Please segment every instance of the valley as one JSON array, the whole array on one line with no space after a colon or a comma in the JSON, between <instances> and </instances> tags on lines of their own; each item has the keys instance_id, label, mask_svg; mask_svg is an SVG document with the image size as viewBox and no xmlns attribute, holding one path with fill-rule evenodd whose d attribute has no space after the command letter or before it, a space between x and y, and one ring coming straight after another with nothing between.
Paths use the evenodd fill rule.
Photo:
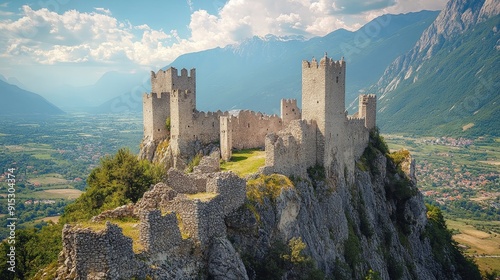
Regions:
<instances>
[{"instance_id":1,"label":"valley","mask_svg":"<svg viewBox=\"0 0 500 280\"><path fill-rule=\"evenodd\" d=\"M0 120L0 159L1 173L5 174L7 168L13 167L17 169L16 209L23 226L41 226L50 220L55 222L66 205L73 200L84 190L86 177L103 156L114 154L121 147L128 147L133 153L137 153L142 135L142 118L139 114L121 115L106 115L68 114L68 115L37 119L4 118ZM500 259L491 257L499 255L500 227L498 220L500 213L500 168L498 164L500 160L500 139L486 136L475 138L426 137L386 134L384 136L391 150L409 149L416 161L416 170L420 191L424 194L426 202L441 207L457 242L461 244L468 255L475 256L477 262L483 270L500 269ZM241 153L241 160L255 161L256 166L263 161L259 151L249 151ZM6 213L6 184L5 175L0 175L0 184L2 191L0 198L1 213ZM247 174L254 167L250 166L241 170L241 174ZM485 251L483 246L491 247L493 251ZM6 216L1 216L0 221L5 223ZM2 237L6 237L6 232L0 231Z\"/></svg>"}]
</instances>

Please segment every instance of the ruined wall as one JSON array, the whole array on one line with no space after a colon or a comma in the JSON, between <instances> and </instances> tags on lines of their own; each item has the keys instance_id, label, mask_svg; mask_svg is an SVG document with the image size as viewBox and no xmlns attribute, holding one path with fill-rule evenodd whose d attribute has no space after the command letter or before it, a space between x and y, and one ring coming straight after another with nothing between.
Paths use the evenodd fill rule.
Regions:
<instances>
[{"instance_id":1,"label":"ruined wall","mask_svg":"<svg viewBox=\"0 0 500 280\"><path fill-rule=\"evenodd\" d=\"M151 253L165 253L170 251L181 244L181 234L179 230L177 218L175 213L169 213L162 217L160 210L155 210L151 211L145 211L140 214L140 240L145 250Z\"/></svg>"},{"instance_id":2,"label":"ruined wall","mask_svg":"<svg viewBox=\"0 0 500 280\"><path fill-rule=\"evenodd\" d=\"M62 232L63 246L62 258L65 259L65 265L58 269L57 279L129 279L135 276L139 276L141 270L132 249L132 240L122 234L122 229L115 225L107 222L105 231L96 232L88 228L74 228L66 224Z\"/></svg>"},{"instance_id":3,"label":"ruined wall","mask_svg":"<svg viewBox=\"0 0 500 280\"><path fill-rule=\"evenodd\" d=\"M207 180L206 190L207 192L218 193L222 200L222 206L224 215L227 215L235 210L241 206L244 202L246 198L246 180L239 177L235 174L231 172L219 172L210 174Z\"/></svg>"},{"instance_id":4,"label":"ruined wall","mask_svg":"<svg viewBox=\"0 0 500 280\"><path fill-rule=\"evenodd\" d=\"M199 178L192 176L187 176L184 172L174 168L170 168L168 171L168 175L167 182L168 186L170 187L178 193L193 194L206 191L206 178L200 177Z\"/></svg>"},{"instance_id":5,"label":"ruined wall","mask_svg":"<svg viewBox=\"0 0 500 280\"><path fill-rule=\"evenodd\" d=\"M367 146L369 139L369 130L365 126L365 118L353 117L349 116L347 122L346 145L343 151L344 161L350 171L354 171L355 161L359 159Z\"/></svg>"},{"instance_id":6,"label":"ruined wall","mask_svg":"<svg viewBox=\"0 0 500 280\"><path fill-rule=\"evenodd\" d=\"M268 171L287 175L304 176L308 167L314 166L317 162L316 154L317 134L316 122L309 122L302 120L294 120L285 129L275 134L271 134L266 137L266 156L265 167Z\"/></svg>"},{"instance_id":7,"label":"ruined wall","mask_svg":"<svg viewBox=\"0 0 500 280\"><path fill-rule=\"evenodd\" d=\"M174 198L169 204L165 205L165 210L175 212L179 214L183 230L187 232L189 236L195 240L200 242L202 246L208 246L212 238L226 236L226 227L223 219L224 215L222 204L222 198L218 195L208 199L190 199L185 195L181 194Z\"/></svg>"},{"instance_id":8,"label":"ruined wall","mask_svg":"<svg viewBox=\"0 0 500 280\"><path fill-rule=\"evenodd\" d=\"M281 109L281 118L283 123L283 127L285 127L293 120L301 119L301 114L300 110L297 105L297 100L295 99L281 99L280 105Z\"/></svg>"}]
</instances>

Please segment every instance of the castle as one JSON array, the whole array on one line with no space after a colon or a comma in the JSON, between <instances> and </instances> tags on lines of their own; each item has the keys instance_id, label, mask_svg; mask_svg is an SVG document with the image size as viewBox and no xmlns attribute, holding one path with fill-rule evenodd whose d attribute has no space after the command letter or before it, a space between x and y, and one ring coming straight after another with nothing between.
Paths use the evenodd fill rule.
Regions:
<instances>
[{"instance_id":1,"label":"castle","mask_svg":"<svg viewBox=\"0 0 500 280\"><path fill-rule=\"evenodd\" d=\"M369 132L376 125L376 95L359 95L359 112L348 117L345 107L345 82L346 64L345 60L335 61L325 55L319 62L315 59L302 62L302 111L297 107L297 100L281 99L281 115L267 115L251 111L241 111L237 114L219 111L215 112L201 112L196 109L196 69L191 69L189 75L186 69L181 69L181 75L174 67L151 74L152 92L143 96L144 142L160 141L168 138L174 161L173 166L181 169L185 164L186 156L194 156L193 143L205 145L219 142L222 160L230 160L232 149L242 149L264 147L266 152L266 159L263 171L267 173L281 173L287 175L302 175L308 167L318 165L328 167L335 164L353 171L355 160L359 158L368 144Z\"/></svg>"},{"instance_id":2,"label":"castle","mask_svg":"<svg viewBox=\"0 0 500 280\"><path fill-rule=\"evenodd\" d=\"M62 233L63 247L56 279L123 279L152 277L156 279L194 279L208 263L208 273L216 279L248 279L244 264L228 238L229 228L226 223L232 217L239 216L247 200L246 180L231 172L220 172L220 158L230 161L232 149L239 149L265 147L265 165L260 171L265 174L278 173L290 176L305 176L309 166L323 165L327 174L337 178L354 178L354 163L361 155L369 142L369 131L375 127L376 100L374 95L361 95L359 99L359 112L352 116L347 116L345 109L345 60L335 61L325 55L319 62L314 60L302 62L302 111L297 107L297 100L281 99L281 116L245 111L234 114L219 111L206 113L196 110L196 70L181 69L180 76L175 68L151 74L152 93L143 95L144 132L143 147L149 145L158 153L164 152L162 143L168 143L168 150L173 161L166 180L157 184L143 195L137 203L106 211L92 218L92 222L120 219L137 220L138 236L135 241L124 235L123 229L108 221L104 230L98 231L77 225L66 225ZM212 149L209 156L203 157L192 173L186 174L178 169L183 168L187 159L197 153L199 147L219 142L219 149ZM280 218L280 225L284 227L294 219ZM247 218L252 227L257 224L257 218ZM134 250L134 243L140 247ZM233 260L229 265L227 259Z\"/></svg>"}]
</instances>

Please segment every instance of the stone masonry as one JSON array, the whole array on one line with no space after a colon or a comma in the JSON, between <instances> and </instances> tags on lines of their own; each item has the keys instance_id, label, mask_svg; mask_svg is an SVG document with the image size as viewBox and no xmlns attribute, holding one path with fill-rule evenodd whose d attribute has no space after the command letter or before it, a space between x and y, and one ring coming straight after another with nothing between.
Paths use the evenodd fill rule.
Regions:
<instances>
[{"instance_id":1,"label":"stone masonry","mask_svg":"<svg viewBox=\"0 0 500 280\"><path fill-rule=\"evenodd\" d=\"M169 169L167 183L158 183L151 190L147 191L137 203L123 206L104 212L93 219L94 223L110 219L124 219L138 217L139 239L135 241L141 244L144 250L136 254L132 249L133 242L131 238L124 236L120 227L107 221L105 230L97 231L92 229L66 225L63 231L63 251L60 256L57 279L130 279L134 277L142 279L147 275L155 275L159 273L144 262L145 257L151 261L161 261L166 259L171 270L166 274L171 276L170 272L176 271L175 278L189 279L194 278L185 271L197 272L194 268L191 253L193 246L198 247L203 251L213 245L214 239L224 243L227 250L237 257L237 254L227 241L227 231L224 218L242 206L246 198L246 181L231 172L210 172L219 171L218 164L214 159L216 152L203 158L199 169L192 173L186 174L175 169ZM213 271L221 271L215 266Z\"/></svg>"},{"instance_id":2,"label":"stone masonry","mask_svg":"<svg viewBox=\"0 0 500 280\"><path fill-rule=\"evenodd\" d=\"M193 151L194 143L208 144L216 142L220 143L220 155L224 161L230 160L233 149L266 148L266 172L285 172L285 175L303 174L308 165L324 165L328 171L333 162L352 171L354 167L351 158L359 158L368 142L369 131L376 126L376 95L359 95L359 112L349 117L345 109L345 82L346 64L345 60L335 61L326 55L320 60L302 61L302 111L297 107L297 99L281 99L281 116L267 115L250 111L239 111L236 115L225 112L199 112L196 108L196 93L195 70L191 69L189 77L186 69L181 69L181 76L174 67L151 75L152 93L143 96L144 129L144 143L170 137L171 150L174 158L173 167L183 168L188 159L193 157L197 151ZM170 117L170 132L166 131L165 120ZM287 128L297 120L304 120L301 124L295 123L293 128ZM307 147L307 152L301 151ZM284 158L291 157L292 161Z\"/></svg>"}]
</instances>

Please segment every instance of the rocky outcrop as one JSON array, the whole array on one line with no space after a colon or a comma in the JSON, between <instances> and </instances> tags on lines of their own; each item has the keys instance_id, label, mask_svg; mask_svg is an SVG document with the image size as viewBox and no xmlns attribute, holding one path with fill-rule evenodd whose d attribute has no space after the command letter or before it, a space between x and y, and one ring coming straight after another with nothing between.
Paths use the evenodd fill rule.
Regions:
<instances>
[{"instance_id":1,"label":"rocky outcrop","mask_svg":"<svg viewBox=\"0 0 500 280\"><path fill-rule=\"evenodd\" d=\"M335 170L326 178L319 168L304 177L294 178L293 186L281 187L276 180L285 176L252 176L246 191L252 193L247 197L245 193L245 181L234 174L225 172L187 174L171 171L172 184L198 184L192 178L204 178L205 186L201 193L190 193L193 186L175 189L164 183L156 184L133 208L139 218L140 242L143 248L141 252L133 253L131 239L123 235L119 227L108 223L104 232L66 226L63 232L63 251L60 257L59 279L122 279L151 277L157 279L260 279L269 275L279 275L283 279L294 279L311 276L339 279L365 279L371 269L383 279L462 279L453 263L449 251L441 252L445 261L436 259L427 230L429 226L422 195L417 191L414 170L414 162L409 154L396 164L376 149L371 148L371 154L365 153L352 172ZM262 184L257 188L252 180L261 180ZM107 213L120 213L120 209Z\"/></svg>"}]
</instances>

